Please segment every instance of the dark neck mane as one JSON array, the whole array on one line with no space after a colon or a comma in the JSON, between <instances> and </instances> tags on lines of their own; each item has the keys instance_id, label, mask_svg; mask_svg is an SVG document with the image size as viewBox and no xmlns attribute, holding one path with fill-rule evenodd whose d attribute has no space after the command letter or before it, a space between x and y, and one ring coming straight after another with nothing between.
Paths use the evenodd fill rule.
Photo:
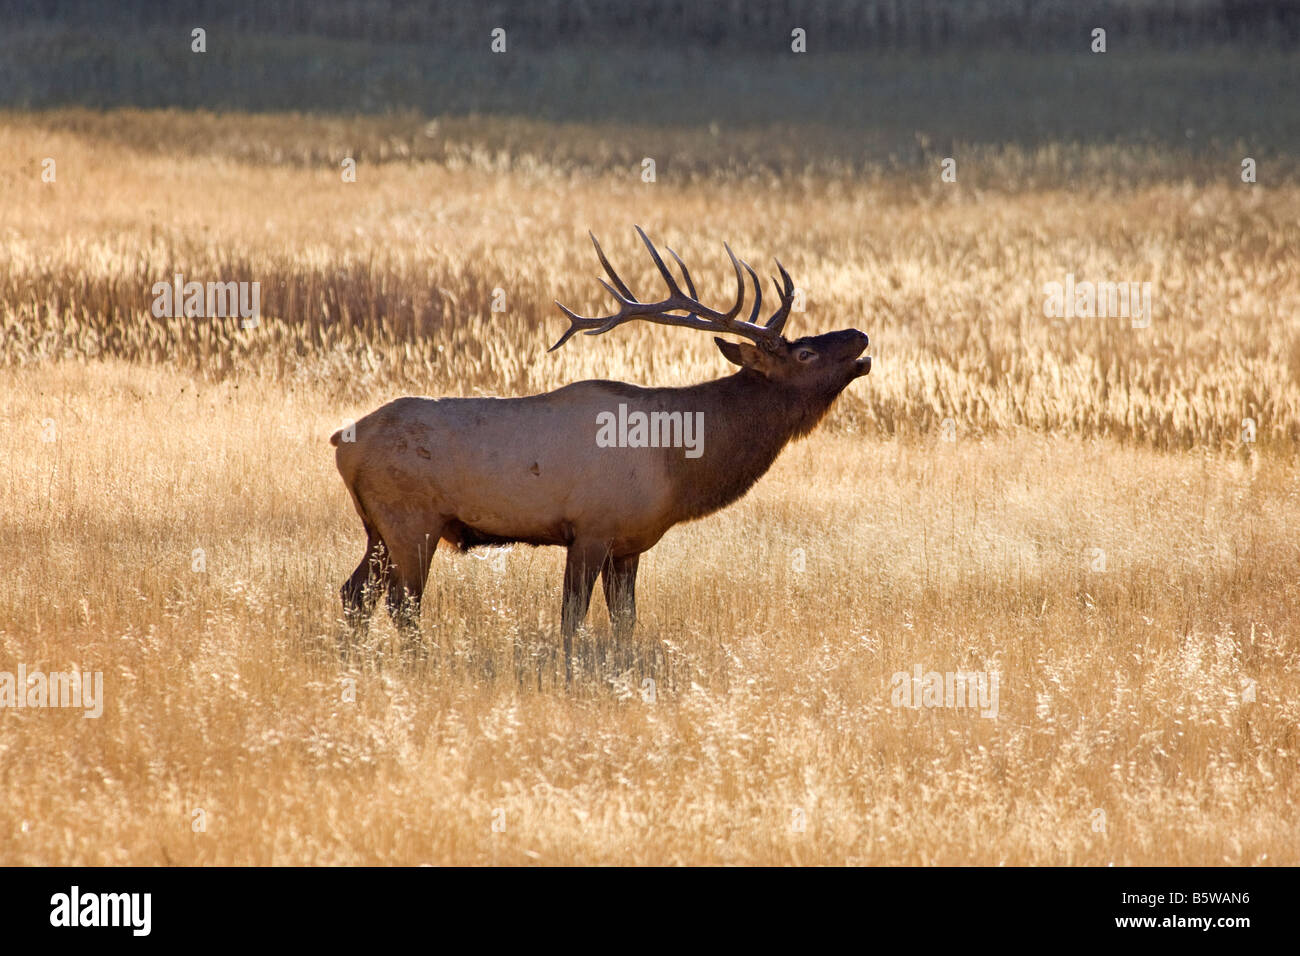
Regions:
<instances>
[{"instance_id":1,"label":"dark neck mane","mask_svg":"<svg viewBox=\"0 0 1300 956\"><path fill-rule=\"evenodd\" d=\"M670 472L675 478L675 521L703 517L739 499L768 470L784 447L793 439L804 436L818 424L839 391L823 395L784 387L751 370L743 370L733 375L696 386L663 390L666 405L684 410L704 412L703 454L697 459L682 458L681 449L671 449Z\"/></svg>"}]
</instances>

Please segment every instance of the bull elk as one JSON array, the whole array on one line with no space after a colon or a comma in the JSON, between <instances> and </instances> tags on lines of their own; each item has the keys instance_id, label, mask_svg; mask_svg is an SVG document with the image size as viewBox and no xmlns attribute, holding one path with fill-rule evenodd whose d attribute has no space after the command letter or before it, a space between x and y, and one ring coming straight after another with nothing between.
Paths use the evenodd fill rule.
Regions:
<instances>
[{"instance_id":1,"label":"bull elk","mask_svg":"<svg viewBox=\"0 0 1300 956\"><path fill-rule=\"evenodd\" d=\"M612 267L594 236L595 252L610 281L600 280L619 305L614 315L582 317L557 302L572 324L549 351L562 347L576 331L599 335L633 319L735 336L749 341L713 340L739 372L690 387L651 388L593 379L522 399L400 397L359 420L347 442L341 429L331 437L339 470L368 536L365 556L341 589L345 618L357 628L367 625L379 591L386 590L389 613L405 632L414 628L435 547L441 539L460 549L514 543L567 547L561 615L566 677L572 679L572 638L586 616L595 580L600 575L616 642L625 639L635 624L635 586L639 557L677 523L707 516L740 498L766 472L786 443L811 431L846 385L871 369L867 335L853 328L789 341L781 335L795 297L793 281L778 260L780 307L761 324L762 291L756 273L724 244L736 277L736 301L724 312L702 305L685 264L672 249L686 292L643 231L636 228L668 288L666 299L640 302ZM746 297L746 272L756 292L748 320L739 319Z\"/></svg>"}]
</instances>

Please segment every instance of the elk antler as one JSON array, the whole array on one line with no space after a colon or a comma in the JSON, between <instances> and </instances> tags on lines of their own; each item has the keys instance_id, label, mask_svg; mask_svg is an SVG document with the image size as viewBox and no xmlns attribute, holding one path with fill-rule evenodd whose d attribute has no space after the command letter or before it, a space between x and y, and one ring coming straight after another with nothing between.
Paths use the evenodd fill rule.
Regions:
<instances>
[{"instance_id":1,"label":"elk antler","mask_svg":"<svg viewBox=\"0 0 1300 956\"><path fill-rule=\"evenodd\" d=\"M667 250L680 267L689 294L682 291L653 244L638 225L636 229L668 286L669 297L659 302L639 302L610 264L594 235L590 233L599 261L613 284L598 279L619 304L619 312L610 316L582 317L557 301L557 305L570 320L571 325L549 351L558 350L577 330L592 335L604 333L627 321L638 319L656 323L740 335L760 344L771 344L779 340L794 298L794 286L791 278L780 262L776 263L784 284L772 278L782 304L764 324L758 324L762 300L761 286L753 269L735 256L728 245L723 243L735 271L737 283L737 300L726 313L708 308L698 301L694 284L683 261L671 248ZM744 304L745 288L742 265L754 284L755 299L748 321L736 319Z\"/></svg>"}]
</instances>

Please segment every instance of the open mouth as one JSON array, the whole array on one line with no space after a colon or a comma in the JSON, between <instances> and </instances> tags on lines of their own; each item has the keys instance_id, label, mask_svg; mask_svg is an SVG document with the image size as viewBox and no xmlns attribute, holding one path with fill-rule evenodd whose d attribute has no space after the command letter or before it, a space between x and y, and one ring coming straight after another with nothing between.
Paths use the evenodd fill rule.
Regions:
<instances>
[{"instance_id":1,"label":"open mouth","mask_svg":"<svg viewBox=\"0 0 1300 956\"><path fill-rule=\"evenodd\" d=\"M869 374L872 366L872 359L869 355L856 360L855 364L856 376L861 376Z\"/></svg>"}]
</instances>

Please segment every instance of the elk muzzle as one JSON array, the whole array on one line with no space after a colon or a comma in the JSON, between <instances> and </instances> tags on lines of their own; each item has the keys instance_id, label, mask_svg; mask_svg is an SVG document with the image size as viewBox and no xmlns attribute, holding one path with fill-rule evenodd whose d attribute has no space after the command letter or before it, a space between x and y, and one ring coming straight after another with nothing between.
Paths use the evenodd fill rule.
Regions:
<instances>
[{"instance_id":1,"label":"elk muzzle","mask_svg":"<svg viewBox=\"0 0 1300 956\"><path fill-rule=\"evenodd\" d=\"M859 356L854 363L854 378L869 374L872 366L872 356L861 356L869 344L869 336L855 329L848 330L846 334L853 336L857 345L856 355Z\"/></svg>"}]
</instances>

